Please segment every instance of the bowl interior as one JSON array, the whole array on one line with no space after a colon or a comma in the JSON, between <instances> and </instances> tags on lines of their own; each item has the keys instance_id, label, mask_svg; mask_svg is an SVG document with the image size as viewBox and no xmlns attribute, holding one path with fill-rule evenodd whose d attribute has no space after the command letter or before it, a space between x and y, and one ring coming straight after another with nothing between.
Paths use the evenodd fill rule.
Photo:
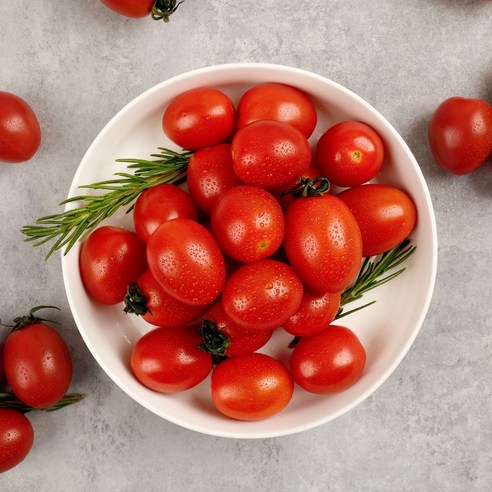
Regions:
<instances>
[{"instance_id":1,"label":"bowl interior","mask_svg":"<svg viewBox=\"0 0 492 492\"><path fill-rule=\"evenodd\" d=\"M160 416L181 426L207 434L239 438L270 437L294 433L320 425L348 411L376 390L395 368L409 349L421 326L430 302L436 273L437 247L435 220L429 193L420 169L409 149L393 127L374 109L357 95L335 83L315 74L287 67L264 64L233 64L200 69L168 80L148 90L123 108L102 130L86 153L74 177L69 195L81 194L78 186L112 178L113 173L126 170L125 164L114 162L119 158L147 158L160 146L178 149L162 132L161 121L164 108L180 92L199 86L211 86L225 91L236 104L240 97L249 87L262 82L280 82L296 86L310 95L318 111L318 123L310 142L314 144L328 127L343 119L356 119L373 126L381 135L385 143L386 156L381 173L372 181L392 184L408 191L415 201L418 211L418 223L412 235L412 242L417 245L416 253L407 261L405 274L364 296L363 302L376 299L376 304L343 319L343 324L356 332L367 350L367 365L362 378L348 390L332 396L312 395L297 388L289 406L272 418L256 422L234 421L219 414L212 406L209 390L209 378L188 392L169 395L156 393L144 387L132 376L129 365L130 352L135 342L152 327L137 317L124 314L121 305L108 307L98 305L89 299L83 288L78 267L79 244L75 246L62 260L63 277L70 306L80 333L98 363L120 388L145 407ZM289 355L288 343L292 337L279 331L262 351L277 356L287 364ZM122 210L106 221L111 224L133 228L131 217Z\"/></svg>"}]
</instances>

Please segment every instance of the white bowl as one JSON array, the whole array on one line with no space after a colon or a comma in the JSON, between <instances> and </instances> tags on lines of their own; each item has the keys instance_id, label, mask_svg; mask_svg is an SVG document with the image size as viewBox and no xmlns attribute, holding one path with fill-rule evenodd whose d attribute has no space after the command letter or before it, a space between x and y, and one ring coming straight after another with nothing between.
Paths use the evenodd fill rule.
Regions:
<instances>
[{"instance_id":1,"label":"white bowl","mask_svg":"<svg viewBox=\"0 0 492 492\"><path fill-rule=\"evenodd\" d=\"M131 349L135 342L152 327L139 318L124 314L121 306L106 307L98 305L89 299L83 288L78 267L79 243L62 260L63 277L70 307L83 339L99 364L118 386L139 403L156 414L183 427L211 435L239 438L262 438L291 434L323 424L350 410L374 392L391 374L408 351L422 324L430 303L435 280L437 261L437 238L434 214L428 189L418 164L404 141L386 119L356 94L321 76L298 69L268 64L231 64L199 69L167 80L146 91L123 108L105 127L90 146L75 175L68 196L80 194L78 186L108 179L116 172L127 169L124 164L114 162L119 158L133 157L146 158L160 146L179 149L166 138L161 129L161 120L164 108L179 93L198 86L211 86L226 92L236 104L244 91L255 84L274 81L292 85L310 94L318 113L318 123L311 140L313 144L328 127L343 119L361 120L377 130L385 142L386 156L381 174L374 180L399 186L410 193L418 208L418 223L412 234L412 241L418 249L406 263L406 271L397 278L367 294L362 302L377 299L375 304L343 319L340 323L355 331L368 352L364 375L355 385L343 392L330 396L313 395L297 388L290 404L280 413L268 419L255 422L245 422L228 419L217 412L211 403L209 378L190 391L177 394L159 394L144 387L133 377L129 364ZM286 363L288 357L287 343L292 338L279 332L263 351L277 356ZM132 228L131 218L123 210L106 222Z\"/></svg>"}]
</instances>

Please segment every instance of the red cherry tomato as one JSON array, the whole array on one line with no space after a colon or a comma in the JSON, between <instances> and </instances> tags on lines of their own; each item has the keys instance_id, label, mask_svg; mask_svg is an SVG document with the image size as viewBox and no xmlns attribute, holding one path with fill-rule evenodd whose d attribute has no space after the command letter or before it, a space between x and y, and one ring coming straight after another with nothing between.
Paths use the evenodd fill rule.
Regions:
<instances>
[{"instance_id":1,"label":"red cherry tomato","mask_svg":"<svg viewBox=\"0 0 492 492\"><path fill-rule=\"evenodd\" d=\"M47 408L57 403L65 394L70 384L72 376L72 362L69 350L61 336L50 326L42 322L34 322L23 327L15 329L7 338L4 349L4 369L8 383L17 397L26 404L34 408Z\"/></svg>"},{"instance_id":2,"label":"red cherry tomato","mask_svg":"<svg viewBox=\"0 0 492 492\"><path fill-rule=\"evenodd\" d=\"M314 335L326 329L330 323L334 320L339 310L341 298L341 293L321 293L308 289L304 289L304 294L299 308L282 326L284 330L293 335L301 337Z\"/></svg>"},{"instance_id":3,"label":"red cherry tomato","mask_svg":"<svg viewBox=\"0 0 492 492\"><path fill-rule=\"evenodd\" d=\"M161 223L175 218L182 217L188 218L194 220L198 219L198 210L191 196L182 189L172 184L161 184L145 190L141 193L135 203L133 214L133 219L136 232L142 240L146 243L149 237Z\"/></svg>"},{"instance_id":4,"label":"red cherry tomato","mask_svg":"<svg viewBox=\"0 0 492 492\"><path fill-rule=\"evenodd\" d=\"M342 292L354 279L360 269L362 256L362 241L360 232L357 222L346 205L336 197L326 194L322 196L299 198L290 204L285 214L285 234L284 245L287 256L292 266L305 285L316 291L333 293Z\"/></svg>"},{"instance_id":5,"label":"red cherry tomato","mask_svg":"<svg viewBox=\"0 0 492 492\"><path fill-rule=\"evenodd\" d=\"M348 207L357 221L362 236L363 250L363 256L367 257L379 254L389 250L396 246L409 236L415 225L417 217L417 210L411 198L404 192L390 185L376 184L366 184L346 190L337 195Z\"/></svg>"},{"instance_id":6,"label":"red cherry tomato","mask_svg":"<svg viewBox=\"0 0 492 492\"><path fill-rule=\"evenodd\" d=\"M213 403L219 412L231 418L246 421L260 420L276 414L286 407L292 398L293 390L293 383L292 378L288 371L278 360L261 353L255 353L230 358L217 365L213 371L211 381Z\"/></svg>"},{"instance_id":7,"label":"red cherry tomato","mask_svg":"<svg viewBox=\"0 0 492 492\"><path fill-rule=\"evenodd\" d=\"M182 93L174 98L164 112L162 123L164 132L173 142L185 149L192 150L197 150L227 142L233 134L235 127L235 112L233 104L227 95L217 89L202 87L189 90Z\"/></svg>"},{"instance_id":8,"label":"red cherry tomato","mask_svg":"<svg viewBox=\"0 0 492 492\"><path fill-rule=\"evenodd\" d=\"M225 280L225 263L221 250L211 233L203 226L198 223L186 218L179 218L162 223L148 240L147 249L147 257L149 269L153 275L167 293L183 303L194 305L208 305L220 294Z\"/></svg>"},{"instance_id":9,"label":"red cherry tomato","mask_svg":"<svg viewBox=\"0 0 492 492\"><path fill-rule=\"evenodd\" d=\"M141 315L144 320L152 325L165 328L183 326L191 323L199 319L207 310L209 306L192 306L188 304L184 304L168 294L157 281L148 269L140 277L136 283L133 283L128 286L128 293L125 297L125 312L129 312Z\"/></svg>"},{"instance_id":10,"label":"red cherry tomato","mask_svg":"<svg viewBox=\"0 0 492 492\"><path fill-rule=\"evenodd\" d=\"M115 12L121 15L132 18L138 18L148 16L150 13L155 0L101 0L102 3Z\"/></svg>"},{"instance_id":11,"label":"red cherry tomato","mask_svg":"<svg viewBox=\"0 0 492 492\"><path fill-rule=\"evenodd\" d=\"M306 94L298 89L288 85L277 83L266 83L254 87L250 89L242 96L238 105L238 121L237 125L239 129L257 120L275 120L290 124L299 130L308 139L313 132L317 122L317 115L314 106Z\"/></svg>"},{"instance_id":12,"label":"red cherry tomato","mask_svg":"<svg viewBox=\"0 0 492 492\"><path fill-rule=\"evenodd\" d=\"M232 154L234 171L244 183L265 188L274 189L289 183L305 172L309 167L312 158L310 146L305 136L297 129L286 123L270 120L261 120L252 123L239 130L235 135L232 141Z\"/></svg>"},{"instance_id":13,"label":"red cherry tomato","mask_svg":"<svg viewBox=\"0 0 492 492\"><path fill-rule=\"evenodd\" d=\"M294 314L300 306L303 293L303 285L291 267L281 262L269 259L243 265L236 270L228 279L225 284L222 295L222 301L226 314L237 324L251 329L270 330L279 326Z\"/></svg>"},{"instance_id":14,"label":"red cherry tomato","mask_svg":"<svg viewBox=\"0 0 492 492\"><path fill-rule=\"evenodd\" d=\"M437 163L448 172L458 175L470 173L482 165L492 151L492 107L484 100L459 97L452 97L442 102L435 111L429 123L428 134L431 151Z\"/></svg>"},{"instance_id":15,"label":"red cherry tomato","mask_svg":"<svg viewBox=\"0 0 492 492\"><path fill-rule=\"evenodd\" d=\"M31 107L21 98L11 93L0 91L0 161L10 163L17 163L26 161L32 158L38 149L41 141L41 132L39 123L37 118Z\"/></svg>"},{"instance_id":16,"label":"red cherry tomato","mask_svg":"<svg viewBox=\"0 0 492 492\"><path fill-rule=\"evenodd\" d=\"M131 367L134 375L143 385L157 392L166 393L180 392L192 388L205 379L212 369L212 358L210 354L198 348L202 341L196 326L183 326L175 328L156 328L139 339L132 351L131 358Z\"/></svg>"},{"instance_id":17,"label":"red cherry tomato","mask_svg":"<svg viewBox=\"0 0 492 492\"><path fill-rule=\"evenodd\" d=\"M322 174L334 185L345 187L360 185L374 178L380 169L384 158L384 145L379 135L369 126L363 123L355 121L343 121L329 128L319 139L316 149L316 163Z\"/></svg>"},{"instance_id":18,"label":"red cherry tomato","mask_svg":"<svg viewBox=\"0 0 492 492\"><path fill-rule=\"evenodd\" d=\"M264 189L245 185L232 188L224 192L218 201L212 213L211 220L212 231L222 250L233 259L243 262L252 262L267 258L277 251L282 243L284 234L284 219L282 210L276 199Z\"/></svg>"},{"instance_id":19,"label":"red cherry tomato","mask_svg":"<svg viewBox=\"0 0 492 492\"><path fill-rule=\"evenodd\" d=\"M205 149L200 150L193 154L189 162L187 172L187 182L190 194L201 209L209 215L210 215L217 201L224 191L230 188L241 184L240 180L235 173L233 168L231 148L231 144L219 144L219 145Z\"/></svg>"},{"instance_id":20,"label":"red cherry tomato","mask_svg":"<svg viewBox=\"0 0 492 492\"><path fill-rule=\"evenodd\" d=\"M361 376L365 366L366 358L366 352L356 335L346 327L332 325L316 335L302 338L293 349L290 362L291 372L295 382L308 392L319 394L330 394L344 390L356 383Z\"/></svg>"},{"instance_id":21,"label":"red cherry tomato","mask_svg":"<svg viewBox=\"0 0 492 492\"><path fill-rule=\"evenodd\" d=\"M29 453L33 445L34 439L34 433L32 425L26 416L15 410L2 408L0 411L0 473L6 472L21 463Z\"/></svg>"},{"instance_id":22,"label":"red cherry tomato","mask_svg":"<svg viewBox=\"0 0 492 492\"><path fill-rule=\"evenodd\" d=\"M81 277L87 293L95 300L106 305L116 304L123 301L126 294L127 285L131 282L135 282L146 268L146 258L145 245L136 233L115 226L102 226L92 232L82 245L80 252L79 262Z\"/></svg>"}]
</instances>

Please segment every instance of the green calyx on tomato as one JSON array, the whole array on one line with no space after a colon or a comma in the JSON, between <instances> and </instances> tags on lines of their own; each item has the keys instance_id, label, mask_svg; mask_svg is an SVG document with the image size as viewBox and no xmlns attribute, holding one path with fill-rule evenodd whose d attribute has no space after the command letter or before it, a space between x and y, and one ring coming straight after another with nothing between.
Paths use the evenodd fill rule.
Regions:
<instances>
[{"instance_id":1,"label":"green calyx on tomato","mask_svg":"<svg viewBox=\"0 0 492 492\"><path fill-rule=\"evenodd\" d=\"M142 293L137 283L135 282L130 282L127 287L127 293L124 299L125 306L124 311L126 313L133 313L141 317L151 311L147 308L147 300L146 296Z\"/></svg>"},{"instance_id":2,"label":"green calyx on tomato","mask_svg":"<svg viewBox=\"0 0 492 492\"><path fill-rule=\"evenodd\" d=\"M167 23L169 20L169 16L174 13L177 9L185 0L182 0L178 2L175 0L156 0L152 8L151 15L153 20L162 20Z\"/></svg>"},{"instance_id":3,"label":"green calyx on tomato","mask_svg":"<svg viewBox=\"0 0 492 492\"><path fill-rule=\"evenodd\" d=\"M225 333L218 328L216 322L213 320L208 320L204 319L200 327L200 335L204 343L198 346L199 349L204 350L212 355L213 361L214 363L218 363L228 357L225 352L230 344L230 339Z\"/></svg>"},{"instance_id":4,"label":"green calyx on tomato","mask_svg":"<svg viewBox=\"0 0 492 492\"><path fill-rule=\"evenodd\" d=\"M42 309L54 309L61 310L55 306L48 306L40 305L42 306L37 306L31 309L27 315L17 317L13 319L14 324L12 327L12 331L20 329L36 323L45 322L57 323L58 322L46 319L35 316L34 313Z\"/></svg>"},{"instance_id":5,"label":"green calyx on tomato","mask_svg":"<svg viewBox=\"0 0 492 492\"><path fill-rule=\"evenodd\" d=\"M296 185L293 187L281 193L281 198L291 193L295 198L304 197L308 197L321 196L329 192L330 188L330 183L328 179L324 177L313 177L315 178L300 177Z\"/></svg>"}]
</instances>

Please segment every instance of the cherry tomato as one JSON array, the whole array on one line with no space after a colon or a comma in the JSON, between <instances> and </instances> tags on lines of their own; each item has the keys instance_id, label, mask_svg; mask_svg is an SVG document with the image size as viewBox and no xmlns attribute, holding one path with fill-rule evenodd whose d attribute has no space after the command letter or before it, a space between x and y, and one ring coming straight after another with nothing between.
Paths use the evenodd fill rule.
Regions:
<instances>
[{"instance_id":1,"label":"cherry tomato","mask_svg":"<svg viewBox=\"0 0 492 492\"><path fill-rule=\"evenodd\" d=\"M144 17L150 15L151 10L155 0L101 0L102 3L115 12L121 15L132 18L139 18Z\"/></svg>"},{"instance_id":2,"label":"cherry tomato","mask_svg":"<svg viewBox=\"0 0 492 492\"><path fill-rule=\"evenodd\" d=\"M284 330L293 335L301 337L314 335L326 329L330 323L334 320L339 310L341 298L341 293L322 293L305 288L301 304L298 309L282 326Z\"/></svg>"},{"instance_id":3,"label":"cherry tomato","mask_svg":"<svg viewBox=\"0 0 492 492\"><path fill-rule=\"evenodd\" d=\"M204 317L206 325L202 327L202 336L207 347L207 350L214 354L220 355L233 356L241 355L254 352L264 346L270 339L274 330L265 330L249 329L239 325L232 320L226 313L220 299L213 304Z\"/></svg>"},{"instance_id":4,"label":"cherry tomato","mask_svg":"<svg viewBox=\"0 0 492 492\"><path fill-rule=\"evenodd\" d=\"M366 358L365 349L355 334L346 327L332 325L314 336L302 337L293 350L290 361L291 372L295 382L308 392L319 394L329 394L341 391L351 386L360 379L365 366Z\"/></svg>"},{"instance_id":5,"label":"cherry tomato","mask_svg":"<svg viewBox=\"0 0 492 492\"><path fill-rule=\"evenodd\" d=\"M199 319L207 310L209 306L192 306L188 304L184 304L168 294L157 281L148 269L140 277L136 283L131 283L128 287L128 292L125 298L125 312L135 313L142 316L145 321L153 325L165 328L170 327L175 327L189 324Z\"/></svg>"},{"instance_id":6,"label":"cherry tomato","mask_svg":"<svg viewBox=\"0 0 492 492\"><path fill-rule=\"evenodd\" d=\"M26 404L34 408L47 408L58 402L65 394L70 384L72 376L72 362L69 350L62 337L50 326L36 319L32 321L28 320L26 325L15 329L7 338L4 349L4 369L8 383L17 397Z\"/></svg>"},{"instance_id":7,"label":"cherry tomato","mask_svg":"<svg viewBox=\"0 0 492 492\"><path fill-rule=\"evenodd\" d=\"M396 246L409 236L415 225L417 217L417 210L411 198L404 192L390 185L376 184L367 184L345 190L337 195L348 207L357 221L362 236L363 250L363 256L367 257L379 254L389 250Z\"/></svg>"},{"instance_id":8,"label":"cherry tomato","mask_svg":"<svg viewBox=\"0 0 492 492\"><path fill-rule=\"evenodd\" d=\"M10 409L0 409L0 473L6 472L22 462L29 453L33 445L34 439L34 433L32 425L26 416L16 410Z\"/></svg>"},{"instance_id":9,"label":"cherry tomato","mask_svg":"<svg viewBox=\"0 0 492 492\"><path fill-rule=\"evenodd\" d=\"M246 421L253 421L263 419L276 414L286 407L292 398L293 390L293 380L287 369L277 360L267 355L259 353L254 353L230 358L217 365L213 371L211 379L212 400L218 411L230 418Z\"/></svg>"},{"instance_id":10,"label":"cherry tomato","mask_svg":"<svg viewBox=\"0 0 492 492\"><path fill-rule=\"evenodd\" d=\"M362 241L358 224L348 208L341 200L334 196L326 194L322 196L304 197L299 198L290 204L285 214L285 231L284 248L290 263L305 285L316 291L333 293L342 292L354 279L360 269L362 256Z\"/></svg>"},{"instance_id":11,"label":"cherry tomato","mask_svg":"<svg viewBox=\"0 0 492 492\"><path fill-rule=\"evenodd\" d=\"M492 151L492 107L484 100L459 97L451 97L442 102L435 111L429 123L428 134L431 151L437 163L448 172L458 175L470 173L482 165Z\"/></svg>"},{"instance_id":12,"label":"cherry tomato","mask_svg":"<svg viewBox=\"0 0 492 492\"><path fill-rule=\"evenodd\" d=\"M224 192L218 201L212 213L211 220L212 231L222 250L233 259L243 262L252 262L267 258L277 251L282 243L284 234L284 219L282 210L276 199L264 189L245 185L232 188Z\"/></svg>"},{"instance_id":13,"label":"cherry tomato","mask_svg":"<svg viewBox=\"0 0 492 492\"><path fill-rule=\"evenodd\" d=\"M135 203L133 214L133 219L136 232L142 240L146 243L149 237L161 223L175 218L182 217L188 218L194 220L198 219L198 210L191 196L182 189L174 185L165 183L144 190L139 196Z\"/></svg>"},{"instance_id":14,"label":"cherry tomato","mask_svg":"<svg viewBox=\"0 0 492 492\"><path fill-rule=\"evenodd\" d=\"M329 128L319 139L316 149L316 163L322 174L334 185L345 187L360 185L374 178L380 169L384 158L384 145L379 135L369 125L356 121L343 121Z\"/></svg>"},{"instance_id":15,"label":"cherry tomato","mask_svg":"<svg viewBox=\"0 0 492 492\"><path fill-rule=\"evenodd\" d=\"M136 378L145 386L155 391L165 393L180 392L192 388L205 379L212 369L212 358L210 354L197 347L202 343L197 326L182 326L175 328L156 328L139 339L132 351L131 358L131 368Z\"/></svg>"},{"instance_id":16,"label":"cherry tomato","mask_svg":"<svg viewBox=\"0 0 492 492\"><path fill-rule=\"evenodd\" d=\"M164 132L173 142L185 149L192 150L197 150L227 142L235 131L235 112L233 104L227 95L217 89L201 87L186 91L175 97L164 112L162 123Z\"/></svg>"},{"instance_id":17,"label":"cherry tomato","mask_svg":"<svg viewBox=\"0 0 492 492\"><path fill-rule=\"evenodd\" d=\"M184 303L194 305L208 305L220 294L225 280L225 263L221 250L211 233L203 226L198 223L186 218L178 218L161 224L149 239L147 246L147 258L150 271L166 292L173 297Z\"/></svg>"},{"instance_id":18,"label":"cherry tomato","mask_svg":"<svg viewBox=\"0 0 492 492\"><path fill-rule=\"evenodd\" d=\"M0 161L10 163L16 163L26 161L32 158L38 149L41 141L41 132L39 123L37 117L28 103L21 98L11 93L0 91Z\"/></svg>"},{"instance_id":19,"label":"cherry tomato","mask_svg":"<svg viewBox=\"0 0 492 492\"><path fill-rule=\"evenodd\" d=\"M190 194L201 209L209 215L210 215L217 201L224 191L230 188L241 184L240 180L235 173L233 168L231 148L231 144L219 144L219 145L205 149L200 150L193 154L189 162L187 172L187 182Z\"/></svg>"},{"instance_id":20,"label":"cherry tomato","mask_svg":"<svg viewBox=\"0 0 492 492\"><path fill-rule=\"evenodd\" d=\"M317 122L317 115L314 106L306 94L298 89L288 85L277 83L266 83L254 87L250 89L242 96L238 105L238 120L237 125L239 129L257 120L275 120L290 124L299 130L308 139L313 132Z\"/></svg>"},{"instance_id":21,"label":"cherry tomato","mask_svg":"<svg viewBox=\"0 0 492 492\"><path fill-rule=\"evenodd\" d=\"M81 277L87 293L95 300L106 305L116 304L123 301L126 294L127 285L131 282L135 282L146 268L146 258L145 245L136 233L115 226L102 226L92 232L81 246L79 262Z\"/></svg>"},{"instance_id":22,"label":"cherry tomato","mask_svg":"<svg viewBox=\"0 0 492 492\"><path fill-rule=\"evenodd\" d=\"M244 127L237 132L232 141L232 154L234 171L243 182L251 185L273 189L289 183L305 172L309 167L312 158L310 146L305 136L298 130L289 124L272 120L259 120Z\"/></svg>"},{"instance_id":23,"label":"cherry tomato","mask_svg":"<svg viewBox=\"0 0 492 492\"><path fill-rule=\"evenodd\" d=\"M267 330L276 328L288 319L296 312L300 305L303 293L303 285L291 267L279 261L268 259L243 265L236 270L228 279L225 284L222 295L222 300L225 312L238 325L253 329Z\"/></svg>"}]
</instances>

